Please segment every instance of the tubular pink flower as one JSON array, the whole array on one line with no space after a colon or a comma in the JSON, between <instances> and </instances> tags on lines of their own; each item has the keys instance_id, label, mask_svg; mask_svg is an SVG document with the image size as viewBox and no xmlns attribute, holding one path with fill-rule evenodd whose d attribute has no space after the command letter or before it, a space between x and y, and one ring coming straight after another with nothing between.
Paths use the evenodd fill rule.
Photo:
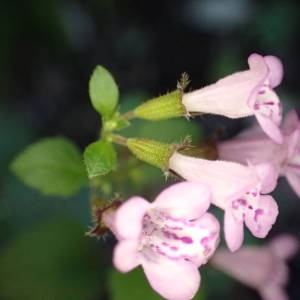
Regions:
<instances>
[{"instance_id":1,"label":"tubular pink flower","mask_svg":"<svg viewBox=\"0 0 300 300\"><path fill-rule=\"evenodd\" d=\"M205 264L215 251L219 241L219 223L214 216L206 212L210 205L210 191L208 187L202 184L187 182L181 182L166 189L151 203L140 197L134 197L125 202L116 212L114 228L119 241L114 250L113 261L116 268L122 272L127 272L140 265L141 265L152 288L164 298L174 300L187 300L192 298L198 290L200 283L200 275L198 269L200 265Z\"/></svg>"},{"instance_id":2,"label":"tubular pink flower","mask_svg":"<svg viewBox=\"0 0 300 300\"><path fill-rule=\"evenodd\" d=\"M260 238L264 238L268 233L275 222L278 214L278 207L272 196L260 194L266 194L274 190L277 183L278 174L274 166L268 163L255 165L244 166L237 163L222 161L213 161L186 156L176 152L171 157L169 161L169 170L174 173L189 181L204 183L209 185L212 191L212 203L225 211L224 218L224 225L225 239L228 246L231 251L235 251L242 245L244 234L243 225L245 224L254 236Z\"/></svg>"},{"instance_id":3,"label":"tubular pink flower","mask_svg":"<svg viewBox=\"0 0 300 300\"><path fill-rule=\"evenodd\" d=\"M249 161L255 164L267 162L273 163L276 167L281 176L285 176L293 189L300 198L300 123L296 113L293 109L285 117L282 128L283 142L282 144L278 144L268 138L260 128L256 127L250 129L233 139L218 144L218 153L220 158L225 160L234 161L245 164Z\"/></svg>"},{"instance_id":4,"label":"tubular pink flower","mask_svg":"<svg viewBox=\"0 0 300 300\"><path fill-rule=\"evenodd\" d=\"M281 123L282 113L281 104L279 99L273 89L281 83L283 75L283 67L281 61L275 56L263 56L253 53L248 58L249 70L238 72L228 76L220 80L215 83L198 90L183 95L182 102L187 112L191 114L208 113L222 115L231 118L239 118L254 115L262 128L272 139L278 143L282 143L282 137L278 127Z\"/></svg>"},{"instance_id":5,"label":"tubular pink flower","mask_svg":"<svg viewBox=\"0 0 300 300\"><path fill-rule=\"evenodd\" d=\"M258 291L258 292L264 300L288 300L288 296L284 290L284 286L288 283L288 269L286 260L291 259L296 253L299 247L299 242L292 236L287 234L283 234L275 238L266 246L259 247L253 246L244 247L235 253L234 254L222 249L217 250L211 261L212 265L219 269L224 271L244 284Z\"/></svg>"}]
</instances>

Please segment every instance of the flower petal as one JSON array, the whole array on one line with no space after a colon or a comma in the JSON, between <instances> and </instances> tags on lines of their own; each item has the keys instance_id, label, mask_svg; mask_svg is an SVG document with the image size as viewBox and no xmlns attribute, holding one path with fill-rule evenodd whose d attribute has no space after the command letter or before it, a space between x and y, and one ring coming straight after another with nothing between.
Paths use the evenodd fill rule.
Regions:
<instances>
[{"instance_id":1,"label":"flower petal","mask_svg":"<svg viewBox=\"0 0 300 300\"><path fill-rule=\"evenodd\" d=\"M264 59L267 64L269 69L269 73L268 78L270 84L273 88L278 86L281 82L283 77L283 67L282 63L280 59L274 56L265 56Z\"/></svg>"},{"instance_id":2,"label":"flower petal","mask_svg":"<svg viewBox=\"0 0 300 300\"><path fill-rule=\"evenodd\" d=\"M140 264L138 249L138 245L137 240L123 240L125 241L121 241L115 246L113 256L113 263L116 268L117 269L121 272L125 273L130 271L136 267Z\"/></svg>"},{"instance_id":3,"label":"flower petal","mask_svg":"<svg viewBox=\"0 0 300 300\"><path fill-rule=\"evenodd\" d=\"M237 221L228 208L226 211L225 209L224 220L224 228L225 240L229 250L233 252L239 249L243 243L244 235L243 221Z\"/></svg>"},{"instance_id":4,"label":"flower petal","mask_svg":"<svg viewBox=\"0 0 300 300\"><path fill-rule=\"evenodd\" d=\"M264 80L267 75L268 71L268 66L266 61L264 57L259 54L255 53L252 53L248 58L248 63L250 70L254 72L261 77L260 79ZM260 75L265 75L263 76Z\"/></svg>"},{"instance_id":5,"label":"flower petal","mask_svg":"<svg viewBox=\"0 0 300 300\"><path fill-rule=\"evenodd\" d=\"M272 280L272 276L277 263L271 253L267 247L245 246L241 248L241 249L234 253L230 253L230 252L224 249L218 249L215 254L211 260L212 265L222 270L230 275L234 278L246 285L255 289L261 288L259 287L265 284L269 281Z\"/></svg>"},{"instance_id":6,"label":"flower petal","mask_svg":"<svg viewBox=\"0 0 300 300\"><path fill-rule=\"evenodd\" d=\"M263 136L256 137L252 132L250 136L238 136L230 140L225 141L218 144L218 152L220 159L224 160L237 162L243 164L247 164L247 160L252 164L256 164L275 160L277 155L276 155L274 159L274 153L277 149L277 145L267 136L263 132L259 127L259 134L263 133Z\"/></svg>"},{"instance_id":7,"label":"flower petal","mask_svg":"<svg viewBox=\"0 0 300 300\"><path fill-rule=\"evenodd\" d=\"M197 261L196 265L199 266L207 263L214 253L220 241L219 239L220 225L216 217L209 213L205 213L201 218L194 222L201 228L206 229L207 233L205 237L200 239L200 243L205 249L205 254L202 258Z\"/></svg>"},{"instance_id":8,"label":"flower petal","mask_svg":"<svg viewBox=\"0 0 300 300\"><path fill-rule=\"evenodd\" d=\"M150 261L145 260L142 262L142 266L149 282L153 289L157 292L163 297L170 300L187 300L193 298L197 291L200 285L200 275L197 267L190 262L185 260L179 261L170 261L166 259L161 259L159 263L154 263Z\"/></svg>"},{"instance_id":9,"label":"flower petal","mask_svg":"<svg viewBox=\"0 0 300 300\"><path fill-rule=\"evenodd\" d=\"M253 235L259 238L263 238L266 237L275 222L278 215L278 207L276 202L272 196L266 195L261 195L259 201L257 205L253 211L253 214L245 214L245 221L246 225L249 229Z\"/></svg>"},{"instance_id":10,"label":"flower petal","mask_svg":"<svg viewBox=\"0 0 300 300\"><path fill-rule=\"evenodd\" d=\"M299 128L299 119L296 110L292 109L294 110L289 111L286 115L283 122L282 127L282 131L283 129L284 134L288 135L290 134L295 130Z\"/></svg>"},{"instance_id":11,"label":"flower petal","mask_svg":"<svg viewBox=\"0 0 300 300\"><path fill-rule=\"evenodd\" d=\"M299 241L293 236L289 234L283 234L279 236L278 236L272 240L269 244L270 248L271 248L273 253L279 258L283 259L284 260L292 258L296 253L299 249Z\"/></svg>"},{"instance_id":12,"label":"flower petal","mask_svg":"<svg viewBox=\"0 0 300 300\"><path fill-rule=\"evenodd\" d=\"M261 193L266 194L272 192L276 187L277 186L278 172L275 166L271 163L263 163L253 166L255 169L261 181Z\"/></svg>"},{"instance_id":13,"label":"flower petal","mask_svg":"<svg viewBox=\"0 0 300 300\"><path fill-rule=\"evenodd\" d=\"M281 144L282 144L283 140L283 138L280 130L278 126L272 119L265 116L258 112L257 113L256 111L255 116L261 127L268 136L273 139L276 143Z\"/></svg>"},{"instance_id":14,"label":"flower petal","mask_svg":"<svg viewBox=\"0 0 300 300\"><path fill-rule=\"evenodd\" d=\"M281 286L275 285L265 285L259 290L259 294L260 294L263 300L289 300L289 298L287 294Z\"/></svg>"},{"instance_id":15,"label":"flower petal","mask_svg":"<svg viewBox=\"0 0 300 300\"><path fill-rule=\"evenodd\" d=\"M199 217L205 213L210 206L210 202L211 194L209 186L200 183L192 182L182 182L171 186L159 194L153 203L153 207L159 207L159 210L163 211L167 210L173 217L184 217L190 219L194 219Z\"/></svg>"},{"instance_id":16,"label":"flower petal","mask_svg":"<svg viewBox=\"0 0 300 300\"><path fill-rule=\"evenodd\" d=\"M289 171L288 168L286 172L285 172L287 180L290 185L295 193L296 193L299 198L300 196L300 175L296 173L298 172Z\"/></svg>"},{"instance_id":17,"label":"flower petal","mask_svg":"<svg viewBox=\"0 0 300 300\"><path fill-rule=\"evenodd\" d=\"M212 191L212 203L224 209L227 206L226 201L234 197L238 197L258 184L258 177L246 166L241 165L237 163L222 161L214 161L190 157L175 152L171 157L169 161L169 169L185 179L190 181L204 183L209 185Z\"/></svg>"},{"instance_id":18,"label":"flower petal","mask_svg":"<svg viewBox=\"0 0 300 300\"><path fill-rule=\"evenodd\" d=\"M293 157L296 152L297 154L297 147L299 143L300 145L300 126L299 129L294 130L290 135L285 138L285 144L287 145L287 149L286 160L293 160Z\"/></svg>"},{"instance_id":19,"label":"flower petal","mask_svg":"<svg viewBox=\"0 0 300 300\"><path fill-rule=\"evenodd\" d=\"M251 105L249 107L249 99L255 90L256 91L266 78L268 74L268 68L263 56L256 54L251 54L248 59L250 70L243 71L232 74L221 79L215 83L193 92L184 94L182 100L182 102L188 112L193 113L210 113L222 115L232 118L238 118L252 115L253 113Z\"/></svg>"},{"instance_id":20,"label":"flower petal","mask_svg":"<svg viewBox=\"0 0 300 300\"><path fill-rule=\"evenodd\" d=\"M215 83L198 90L188 93L183 93L182 102L187 112L192 114L203 113L210 113L225 116L231 118L239 118L252 115L253 113L251 108L247 104L248 96L253 88L257 83L256 76L254 76L248 71L242 71L244 72L239 72L224 78Z\"/></svg>"},{"instance_id":21,"label":"flower petal","mask_svg":"<svg viewBox=\"0 0 300 300\"><path fill-rule=\"evenodd\" d=\"M140 197L132 197L123 204L120 207L116 212L115 223L116 235L122 239L133 239L137 238L140 234L142 227L142 219L146 211L150 207L150 203L144 199Z\"/></svg>"},{"instance_id":22,"label":"flower petal","mask_svg":"<svg viewBox=\"0 0 300 300\"><path fill-rule=\"evenodd\" d=\"M259 54L253 53L248 57L248 61L249 67L252 72L252 73L256 75L256 84L252 86L252 88L249 94L248 93L247 104L252 110L257 100L257 95L261 87L264 83L267 78L269 71L267 64L263 57Z\"/></svg>"}]
</instances>

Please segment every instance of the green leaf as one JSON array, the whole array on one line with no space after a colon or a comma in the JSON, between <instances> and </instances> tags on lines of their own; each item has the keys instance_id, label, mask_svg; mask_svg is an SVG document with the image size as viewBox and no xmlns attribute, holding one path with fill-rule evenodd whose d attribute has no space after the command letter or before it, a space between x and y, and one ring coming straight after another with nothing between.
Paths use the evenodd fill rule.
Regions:
<instances>
[{"instance_id":1,"label":"green leaf","mask_svg":"<svg viewBox=\"0 0 300 300\"><path fill-rule=\"evenodd\" d=\"M55 137L53 138L45 138L29 146L15 158L11 165L11 170L25 183L31 187L36 189L45 194L49 195L68 196L73 194L78 191L81 187L87 183L87 178L79 149L72 142L65 138L61 137Z\"/></svg>"},{"instance_id":2,"label":"green leaf","mask_svg":"<svg viewBox=\"0 0 300 300\"><path fill-rule=\"evenodd\" d=\"M84 154L84 160L88 173L89 179L97 176L104 175L115 169L116 169L117 159L116 152L111 143L104 141L98 141L91 144L85 149Z\"/></svg>"},{"instance_id":3,"label":"green leaf","mask_svg":"<svg viewBox=\"0 0 300 300\"><path fill-rule=\"evenodd\" d=\"M96 111L101 114L105 118L110 117L112 113L113 113L118 102L119 94L118 87L114 79L108 70L103 67L98 65L93 72L89 82L89 93L92 104Z\"/></svg>"}]
</instances>

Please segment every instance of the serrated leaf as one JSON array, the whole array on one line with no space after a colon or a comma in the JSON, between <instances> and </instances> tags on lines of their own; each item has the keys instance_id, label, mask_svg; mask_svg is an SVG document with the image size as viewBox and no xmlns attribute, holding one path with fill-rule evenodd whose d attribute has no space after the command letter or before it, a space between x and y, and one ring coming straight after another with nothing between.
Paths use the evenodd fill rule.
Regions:
<instances>
[{"instance_id":1,"label":"serrated leaf","mask_svg":"<svg viewBox=\"0 0 300 300\"><path fill-rule=\"evenodd\" d=\"M102 66L98 65L93 72L89 82L89 93L92 104L96 111L101 114L105 118L111 116L115 109L118 102L119 94L118 87L113 77L108 70L107 70Z\"/></svg>"},{"instance_id":2,"label":"serrated leaf","mask_svg":"<svg viewBox=\"0 0 300 300\"><path fill-rule=\"evenodd\" d=\"M72 142L65 138L61 137L55 137L53 138L45 138L29 146L15 158L11 165L11 170L25 183L31 187L36 189L45 194L49 195L68 196L73 194L78 191L81 187L87 183L87 178L79 149Z\"/></svg>"},{"instance_id":3,"label":"serrated leaf","mask_svg":"<svg viewBox=\"0 0 300 300\"><path fill-rule=\"evenodd\" d=\"M108 173L116 168L117 161L117 157L116 152L112 144L106 141L98 141L91 144L85 149L84 154L84 160L88 173L89 179L97 176L104 175Z\"/></svg>"}]
</instances>

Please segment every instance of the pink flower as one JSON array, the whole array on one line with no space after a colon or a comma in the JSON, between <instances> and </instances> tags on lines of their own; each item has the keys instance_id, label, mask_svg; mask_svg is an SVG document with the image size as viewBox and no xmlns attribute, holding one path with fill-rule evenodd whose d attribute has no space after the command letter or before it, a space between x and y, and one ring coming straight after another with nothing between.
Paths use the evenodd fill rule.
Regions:
<instances>
[{"instance_id":1,"label":"pink flower","mask_svg":"<svg viewBox=\"0 0 300 300\"><path fill-rule=\"evenodd\" d=\"M276 56L262 56L258 54L251 54L248 59L249 70L238 72L228 76L220 80L215 83L198 90L183 95L182 102L187 112L192 114L203 113L219 114L231 118L239 118L254 115L262 128L271 138L278 143L282 143L282 137L278 127L281 122L282 114L280 101L273 89L281 83L283 75L283 69L281 61Z\"/></svg>"},{"instance_id":2,"label":"pink flower","mask_svg":"<svg viewBox=\"0 0 300 300\"><path fill-rule=\"evenodd\" d=\"M218 153L220 158L226 160L234 161L245 164L249 161L254 164L266 162L270 162L274 164L281 176L285 176L297 195L300 197L300 123L296 112L293 110L287 114L282 126L283 142L282 144L278 144L269 139L260 128L256 127L246 131L232 140L219 143L218 148Z\"/></svg>"},{"instance_id":3,"label":"pink flower","mask_svg":"<svg viewBox=\"0 0 300 300\"><path fill-rule=\"evenodd\" d=\"M214 216L206 212L210 205L210 189L202 184L187 182L182 182L172 186L161 192L152 204L140 197L134 197L125 202L116 212L114 229L119 240L114 250L113 261L116 268L122 272L127 272L140 265L141 265L152 288L165 298L173 300L184 300L191 299L198 290L200 283L200 275L198 269L200 265L205 264L215 251L219 240L219 223Z\"/></svg>"},{"instance_id":4,"label":"pink flower","mask_svg":"<svg viewBox=\"0 0 300 300\"><path fill-rule=\"evenodd\" d=\"M266 195L260 195L269 193L274 190L277 183L278 174L274 166L268 163L256 165L244 166L237 163L221 161L213 161L186 156L175 152L171 157L169 161L169 170L187 180L201 183L202 182L209 185L212 191L212 203L224 210L224 225L225 239L228 246L231 251L237 250L242 244L244 235L243 226L244 223L255 237L264 238L268 233L275 222L278 214L278 207L273 197Z\"/></svg>"},{"instance_id":5,"label":"pink flower","mask_svg":"<svg viewBox=\"0 0 300 300\"><path fill-rule=\"evenodd\" d=\"M235 253L231 253L223 249L220 249L216 252L211 261L212 265L219 269L224 271L244 284L258 291L258 292L264 300L288 300L288 296L283 288L288 283L288 268L286 260L291 259L296 253L299 247L298 241L292 236L287 234L284 234L275 238L266 246L259 247L255 246L250 246L244 247Z\"/></svg>"}]
</instances>

